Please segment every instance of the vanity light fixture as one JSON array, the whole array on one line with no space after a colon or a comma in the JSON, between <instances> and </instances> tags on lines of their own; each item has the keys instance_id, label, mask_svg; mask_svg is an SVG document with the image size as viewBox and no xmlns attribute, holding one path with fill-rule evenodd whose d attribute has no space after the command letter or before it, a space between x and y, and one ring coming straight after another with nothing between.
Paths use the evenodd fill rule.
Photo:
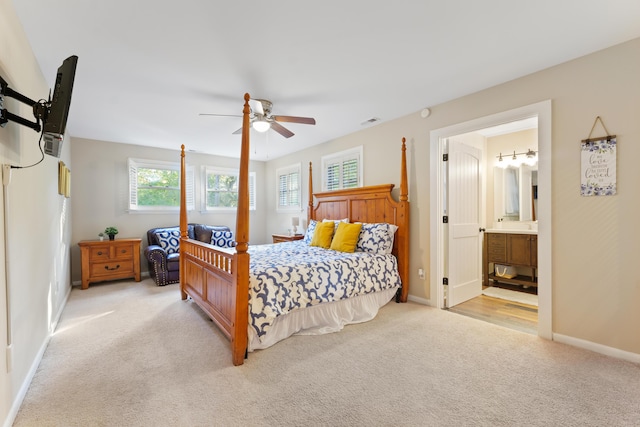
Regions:
<instances>
[{"instance_id":1,"label":"vanity light fixture","mask_svg":"<svg viewBox=\"0 0 640 427\"><path fill-rule=\"evenodd\" d=\"M510 159L505 160L501 152L496 156L498 160L498 167L505 168L509 166L518 166L521 162L531 166L535 165L537 162L537 151L532 150L528 148L527 152L519 153L514 152ZM524 156L527 158L524 160L519 160L517 156Z\"/></svg>"}]
</instances>

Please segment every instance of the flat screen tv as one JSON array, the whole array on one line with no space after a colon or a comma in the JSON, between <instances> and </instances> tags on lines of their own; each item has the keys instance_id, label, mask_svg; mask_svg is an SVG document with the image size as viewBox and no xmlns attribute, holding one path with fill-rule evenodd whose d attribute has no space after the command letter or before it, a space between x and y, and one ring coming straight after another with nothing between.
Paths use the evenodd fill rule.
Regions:
<instances>
[{"instance_id":1,"label":"flat screen tv","mask_svg":"<svg viewBox=\"0 0 640 427\"><path fill-rule=\"evenodd\" d=\"M78 57L74 55L66 59L58 69L54 88L52 98L48 107L48 111L43 121L43 128L45 145L44 148L47 154L59 157L69 111Z\"/></svg>"}]
</instances>

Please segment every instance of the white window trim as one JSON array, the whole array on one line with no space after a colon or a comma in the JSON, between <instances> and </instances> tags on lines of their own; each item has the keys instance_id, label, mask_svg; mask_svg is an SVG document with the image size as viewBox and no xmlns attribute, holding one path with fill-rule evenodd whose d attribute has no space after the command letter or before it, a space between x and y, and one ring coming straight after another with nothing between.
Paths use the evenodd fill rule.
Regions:
<instances>
[{"instance_id":1,"label":"white window trim","mask_svg":"<svg viewBox=\"0 0 640 427\"><path fill-rule=\"evenodd\" d=\"M363 145L350 149L334 153L321 157L321 167L322 171L321 178L322 191L328 191L328 184L327 179L328 173L327 169L329 165L337 161L342 164L342 162L351 158L356 158L358 161L358 183L357 187L361 187L364 185L363 174ZM343 183L342 170L340 176L340 185L338 189L343 189Z\"/></svg>"},{"instance_id":2,"label":"white window trim","mask_svg":"<svg viewBox=\"0 0 640 427\"><path fill-rule=\"evenodd\" d=\"M128 190L128 213L154 213L177 212L180 210L180 206L139 206L137 203L137 168L176 170L180 176L180 163L144 159L128 158L128 172L129 176L128 181L129 185ZM186 185L187 195L186 193L187 210L191 211L195 209L194 194L194 180L195 172L192 166L187 165L186 172Z\"/></svg>"},{"instance_id":3,"label":"white window trim","mask_svg":"<svg viewBox=\"0 0 640 427\"><path fill-rule=\"evenodd\" d=\"M302 198L301 175L301 163L294 164L276 169L276 212L299 212L301 209ZM293 172L297 172L298 178L298 192L299 190L298 204L294 205L280 206L280 176L285 175L292 173Z\"/></svg>"},{"instance_id":4,"label":"white window trim","mask_svg":"<svg viewBox=\"0 0 640 427\"><path fill-rule=\"evenodd\" d=\"M238 209L234 207L211 207L207 206L207 174L234 175L239 176L239 169L210 166L206 166L202 166L202 189L201 193L202 197L202 206L201 213L226 212L234 212ZM249 211L256 211L256 172L249 172Z\"/></svg>"}]
</instances>

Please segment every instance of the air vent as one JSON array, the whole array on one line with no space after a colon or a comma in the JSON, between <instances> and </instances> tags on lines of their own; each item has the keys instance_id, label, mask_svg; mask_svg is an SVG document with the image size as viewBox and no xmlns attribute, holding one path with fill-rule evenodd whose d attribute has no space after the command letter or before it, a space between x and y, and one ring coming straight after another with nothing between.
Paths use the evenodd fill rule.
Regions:
<instances>
[{"instance_id":1,"label":"air vent","mask_svg":"<svg viewBox=\"0 0 640 427\"><path fill-rule=\"evenodd\" d=\"M361 123L362 126L369 125L374 123L380 121L380 118L374 117L371 118L366 120Z\"/></svg>"}]
</instances>

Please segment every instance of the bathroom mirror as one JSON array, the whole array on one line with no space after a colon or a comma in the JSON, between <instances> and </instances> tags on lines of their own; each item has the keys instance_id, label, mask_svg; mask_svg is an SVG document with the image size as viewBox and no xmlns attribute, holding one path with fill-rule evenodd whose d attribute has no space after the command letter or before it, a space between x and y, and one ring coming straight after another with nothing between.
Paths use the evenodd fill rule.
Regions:
<instances>
[{"instance_id":1,"label":"bathroom mirror","mask_svg":"<svg viewBox=\"0 0 640 427\"><path fill-rule=\"evenodd\" d=\"M509 166L505 168L494 167L494 212L498 220L502 217L502 221L536 221L537 195L537 166L531 166L523 164L517 167L515 166Z\"/></svg>"}]
</instances>

